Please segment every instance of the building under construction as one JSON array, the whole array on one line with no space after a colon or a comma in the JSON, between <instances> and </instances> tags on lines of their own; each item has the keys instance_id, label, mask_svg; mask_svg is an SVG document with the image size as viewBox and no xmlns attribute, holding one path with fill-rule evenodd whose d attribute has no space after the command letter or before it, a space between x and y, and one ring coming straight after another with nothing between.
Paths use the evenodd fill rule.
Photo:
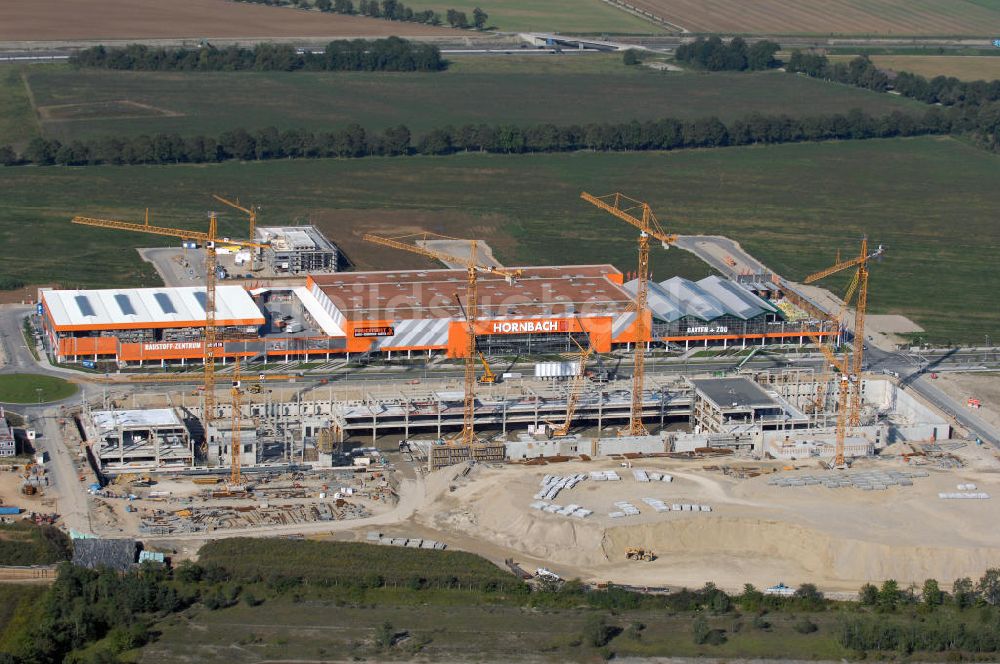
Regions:
<instances>
[{"instance_id":1,"label":"building under construction","mask_svg":"<svg viewBox=\"0 0 1000 664\"><path fill-rule=\"evenodd\" d=\"M141 410L107 410L87 411L82 418L83 427L93 458L101 470L112 472L131 470L177 470L194 467L195 463L195 450L189 426L175 409L162 408Z\"/></svg>"},{"instance_id":2,"label":"building under construction","mask_svg":"<svg viewBox=\"0 0 1000 664\"><path fill-rule=\"evenodd\" d=\"M336 245L313 225L288 227L257 227L254 239L262 245L261 253L265 266L275 274L290 274L294 275L316 273L337 272L340 260L340 253Z\"/></svg>"}]
</instances>

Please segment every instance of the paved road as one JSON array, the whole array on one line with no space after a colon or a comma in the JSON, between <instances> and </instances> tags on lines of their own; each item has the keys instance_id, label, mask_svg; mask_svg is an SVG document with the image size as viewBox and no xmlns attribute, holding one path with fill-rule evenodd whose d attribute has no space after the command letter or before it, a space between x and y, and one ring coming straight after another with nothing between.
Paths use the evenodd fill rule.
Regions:
<instances>
[{"instance_id":1,"label":"paved road","mask_svg":"<svg viewBox=\"0 0 1000 664\"><path fill-rule=\"evenodd\" d=\"M902 388L912 390L934 405L956 421L973 435L988 443L1000 448L1000 433L988 423L934 385L930 374L940 369L940 361L959 354L941 353L936 359L929 362L925 358L912 355L906 352L890 352L870 346L867 352L869 367L872 371L888 370L898 374Z\"/></svg>"},{"instance_id":2,"label":"paved road","mask_svg":"<svg viewBox=\"0 0 1000 664\"><path fill-rule=\"evenodd\" d=\"M755 273L770 272L766 266L744 250L738 242L723 236L709 236L683 235L678 237L675 246L693 253L715 270L724 275L733 275L749 271ZM735 266L726 262L727 258L733 259Z\"/></svg>"}]
</instances>

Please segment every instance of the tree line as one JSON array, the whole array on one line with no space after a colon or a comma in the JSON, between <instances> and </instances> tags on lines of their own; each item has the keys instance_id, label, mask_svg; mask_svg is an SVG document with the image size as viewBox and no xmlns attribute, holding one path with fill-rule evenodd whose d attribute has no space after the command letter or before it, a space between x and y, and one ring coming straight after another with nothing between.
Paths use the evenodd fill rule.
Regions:
<instances>
[{"instance_id":1,"label":"tree line","mask_svg":"<svg viewBox=\"0 0 1000 664\"><path fill-rule=\"evenodd\" d=\"M847 63L840 62L831 64L825 55L794 51L786 64L786 71L851 85L878 92L893 91L903 96L927 103L961 110L956 115L972 121L962 122L962 131L970 134L984 147L994 150L1000 149L1000 80L965 82L953 77L938 76L930 79L910 72L899 72L893 80L886 72L881 70L866 56L860 56Z\"/></svg>"},{"instance_id":2,"label":"tree line","mask_svg":"<svg viewBox=\"0 0 1000 664\"><path fill-rule=\"evenodd\" d=\"M0 165L57 165L210 163L231 160L254 161L291 158L357 158L369 156L445 155L463 152L510 154L570 152L582 150L623 152L788 143L840 139L862 139L964 132L978 126L979 118L954 109L931 108L919 117L898 112L876 117L856 109L844 114L800 117L753 114L727 124L715 117L691 120L665 118L655 121L574 125L539 124L530 126L473 124L432 129L415 141L410 130L404 124L373 133L356 124L336 131L280 130L272 126L254 132L240 127L215 136L167 134L142 135L121 138L110 136L65 142L36 136L19 154L11 146L0 146ZM1000 114L993 121L1000 126Z\"/></svg>"},{"instance_id":3,"label":"tree line","mask_svg":"<svg viewBox=\"0 0 1000 664\"><path fill-rule=\"evenodd\" d=\"M954 77L938 76L929 79L921 75L908 72L899 72L893 80L875 65L868 56L860 56L847 63L831 64L825 55L794 51L785 67L789 72L802 73L813 77L840 82L877 91L892 90L904 96L930 104L940 104L944 106L978 106L991 102L1000 101L1000 80L986 81L962 81Z\"/></svg>"},{"instance_id":4,"label":"tree line","mask_svg":"<svg viewBox=\"0 0 1000 664\"><path fill-rule=\"evenodd\" d=\"M75 66L119 70L164 71L377 71L423 72L443 70L447 65L435 45L416 43L396 37L376 40L340 40L329 42L321 53L301 52L291 45L262 43L250 48L235 46L219 48L210 45L195 49L177 48L157 48L139 44L132 44L122 47L97 46L82 50L69 59Z\"/></svg>"},{"instance_id":5,"label":"tree line","mask_svg":"<svg viewBox=\"0 0 1000 664\"><path fill-rule=\"evenodd\" d=\"M763 70L775 67L779 64L774 56L781 48L779 44L768 40L760 40L749 46L741 37L735 37L727 44L715 35L707 39L699 37L693 42L680 45L675 52L675 60L711 71L732 71Z\"/></svg>"},{"instance_id":6,"label":"tree line","mask_svg":"<svg viewBox=\"0 0 1000 664\"><path fill-rule=\"evenodd\" d=\"M455 607L455 601L479 604L518 606L530 609L602 612L662 611L692 615L691 636L697 645L720 646L727 638L725 629L712 628L705 617L732 616L734 626L745 615L751 628L764 634L772 630L772 612L799 616L792 629L804 635L820 629L810 616L828 612L832 618L821 621L842 646L859 654L901 652L994 653L1000 651L1000 569L988 569L976 583L968 578L956 580L948 594L931 578L921 587L900 588L896 580L862 587L858 602L829 601L813 584L803 584L790 595L770 595L747 583L741 593L727 593L710 582L699 588L652 595L612 584L597 590L576 580L530 585L473 554L402 549L351 543L234 539L209 542L198 563L183 562L173 569L146 563L127 572L83 569L68 563L61 564L55 582L30 609L31 616L18 616L18 631L7 633L0 664L114 663L119 655L156 639L155 623L192 606L212 612L242 603L253 608L274 599L308 597L361 606L391 605L396 602ZM607 623L589 624L584 636L596 648L611 638Z\"/></svg>"},{"instance_id":7,"label":"tree line","mask_svg":"<svg viewBox=\"0 0 1000 664\"><path fill-rule=\"evenodd\" d=\"M865 583L859 594L860 605L872 610L846 618L841 624L838 639L843 646L859 652L876 651L897 651L906 656L914 652L948 652L993 653L1000 651L1000 614L995 609L1000 603L1000 569L988 569L976 582L967 576L954 581L951 593L944 591L935 579L927 579L919 591L914 586L903 590L895 580L887 580L879 587ZM962 612L979 608L979 621L963 619L941 612L945 607ZM894 619L893 614L916 612L922 616L919 623Z\"/></svg>"},{"instance_id":8,"label":"tree line","mask_svg":"<svg viewBox=\"0 0 1000 664\"><path fill-rule=\"evenodd\" d=\"M312 7L320 11L349 15L356 15L387 20L419 23L431 25L442 25L442 17L438 12L431 10L414 10L398 0L359 0L356 8L353 0L314 0L310 6L309 0L234 0L238 2L261 4L272 6L291 6L306 9ZM451 27L463 29L473 28L480 30L485 29L488 13L477 7L473 10L471 23L465 12L452 9L446 11L446 20Z\"/></svg>"}]
</instances>

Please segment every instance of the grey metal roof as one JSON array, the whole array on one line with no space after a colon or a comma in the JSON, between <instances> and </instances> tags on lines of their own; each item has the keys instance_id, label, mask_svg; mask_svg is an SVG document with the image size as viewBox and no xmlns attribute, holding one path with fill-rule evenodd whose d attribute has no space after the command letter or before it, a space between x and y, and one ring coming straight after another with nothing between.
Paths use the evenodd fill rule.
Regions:
<instances>
[{"instance_id":1,"label":"grey metal roof","mask_svg":"<svg viewBox=\"0 0 1000 664\"><path fill-rule=\"evenodd\" d=\"M695 283L720 301L728 313L744 319L750 319L766 313L775 313L776 308L744 287L732 281L721 278L716 275L711 275Z\"/></svg>"},{"instance_id":2,"label":"grey metal roof","mask_svg":"<svg viewBox=\"0 0 1000 664\"><path fill-rule=\"evenodd\" d=\"M685 313L665 289L655 282L650 282L648 286L647 305L655 319L669 322L673 322L685 316ZM623 288L633 297L636 293L638 280L633 280L624 284Z\"/></svg>"}]
</instances>

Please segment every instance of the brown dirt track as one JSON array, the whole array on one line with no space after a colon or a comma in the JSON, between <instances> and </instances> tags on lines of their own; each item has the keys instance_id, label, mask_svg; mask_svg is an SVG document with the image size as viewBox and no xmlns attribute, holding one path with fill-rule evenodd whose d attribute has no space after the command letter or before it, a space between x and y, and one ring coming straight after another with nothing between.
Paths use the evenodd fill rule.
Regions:
<instances>
[{"instance_id":1,"label":"brown dirt track","mask_svg":"<svg viewBox=\"0 0 1000 664\"><path fill-rule=\"evenodd\" d=\"M694 32L760 33L767 34L943 35L988 36L988 30L1000 24L1000 12L977 5L968 0L629 0L630 4L656 15L669 22Z\"/></svg>"},{"instance_id":2,"label":"brown dirt track","mask_svg":"<svg viewBox=\"0 0 1000 664\"><path fill-rule=\"evenodd\" d=\"M25 41L230 38L310 38L402 36L458 36L454 30L410 23L404 23L231 2L223 0L1 0L0 5L0 41Z\"/></svg>"}]
</instances>

